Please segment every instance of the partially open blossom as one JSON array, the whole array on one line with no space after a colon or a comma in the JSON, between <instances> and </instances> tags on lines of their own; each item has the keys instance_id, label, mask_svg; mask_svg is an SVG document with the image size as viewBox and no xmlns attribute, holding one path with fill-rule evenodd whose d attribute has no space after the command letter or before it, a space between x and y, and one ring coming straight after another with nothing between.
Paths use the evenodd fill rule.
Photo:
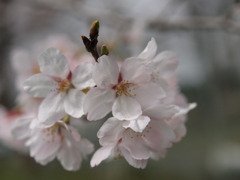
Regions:
<instances>
[{"instance_id":1,"label":"partially open blossom","mask_svg":"<svg viewBox=\"0 0 240 180\"><path fill-rule=\"evenodd\" d=\"M157 43L153 37L148 43L144 50L137 56L145 66L147 66L151 74L151 81L157 84L163 88L166 94L166 96L161 100L165 103L178 105L180 111L173 117L169 119L165 120L173 129L176 135L176 140L174 141L179 141L186 133L186 129L185 125L186 117L188 112L196 107L196 103L192 103L188 104L186 98L180 92L178 85L178 79L176 73L176 69L178 65L178 61L175 53L170 51L164 51L156 55L157 47Z\"/></svg>"},{"instance_id":2,"label":"partially open blossom","mask_svg":"<svg viewBox=\"0 0 240 180\"><path fill-rule=\"evenodd\" d=\"M147 107L157 102L165 96L165 95L161 87L151 82L151 75L149 71L141 64L137 58L130 58L125 60L121 66L121 69L115 61L111 60L106 56L101 56L98 61L100 62L95 65L93 73L93 78L97 86L97 87L92 88L86 96L84 103L84 111L88 113L87 118L90 120L95 120L103 118L107 114L112 111L113 116L120 120L130 120L134 119L138 117L142 114L142 109Z\"/></svg>"},{"instance_id":3,"label":"partially open blossom","mask_svg":"<svg viewBox=\"0 0 240 180\"><path fill-rule=\"evenodd\" d=\"M72 72L70 71L66 57L57 50L53 48L49 48L40 56L39 61L39 65L41 73L32 76L25 81L24 86L25 91L34 97L45 98L39 107L38 118L39 121L49 125L55 123L56 119L60 118L66 113L74 117L80 117L84 114L83 111L83 100L85 96L85 93L89 87L91 87L95 85L92 79L92 73L93 63L82 63Z\"/></svg>"},{"instance_id":4,"label":"partially open blossom","mask_svg":"<svg viewBox=\"0 0 240 180\"><path fill-rule=\"evenodd\" d=\"M146 122L143 129L136 131L135 126L125 126L130 121L120 121L113 117L108 119L103 125L100 129L97 135L100 139L99 141L102 147L96 151L91 161L91 167L95 166L99 164L104 160L109 157L124 157L130 165L136 168L145 168L146 165L149 158L157 159L164 156L167 148L170 147L175 138L174 130L163 120L173 117L178 111L175 106L165 105L158 105L147 109L142 113L151 120ZM143 121L141 116L133 121Z\"/></svg>"},{"instance_id":5,"label":"partially open blossom","mask_svg":"<svg viewBox=\"0 0 240 180\"><path fill-rule=\"evenodd\" d=\"M176 77L176 73L175 72L177 68L178 64L178 62L177 57L175 53L170 51L163 51L156 55L157 47L156 41L153 37L148 43L145 49L137 56L144 65L148 68L149 72L151 72L151 81L159 85L164 89L166 94L168 95L172 93L177 90L178 86L176 82L174 81Z\"/></svg>"},{"instance_id":6,"label":"partially open blossom","mask_svg":"<svg viewBox=\"0 0 240 180\"><path fill-rule=\"evenodd\" d=\"M12 131L16 138L25 140L27 142L24 144L30 148L30 154L39 164L45 165L54 159L57 158L65 169L70 171L74 171L79 169L82 161L85 157L93 151L93 144L89 141L78 134L77 130L69 125L65 124L65 122L60 120L53 125L48 127L41 126L30 128L30 124L34 119L26 119L21 121L20 121L15 124Z\"/></svg>"}]
</instances>

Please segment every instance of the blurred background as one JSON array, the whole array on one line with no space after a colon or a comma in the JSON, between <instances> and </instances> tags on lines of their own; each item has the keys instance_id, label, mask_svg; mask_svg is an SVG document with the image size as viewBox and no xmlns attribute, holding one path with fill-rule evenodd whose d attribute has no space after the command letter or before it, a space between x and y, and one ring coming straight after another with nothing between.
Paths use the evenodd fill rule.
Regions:
<instances>
[{"instance_id":1,"label":"blurred background","mask_svg":"<svg viewBox=\"0 0 240 180\"><path fill-rule=\"evenodd\" d=\"M10 109L15 106L15 100L17 96L16 74L12 65L12 59L23 58L17 52L26 52L33 58L37 58L40 53L49 47L51 43L61 42L63 46L69 46L76 48L78 53L86 54L80 36L87 35L91 22L96 19L100 20L100 33L99 44L106 44L110 49L110 53L120 58L138 55L152 37L156 39L158 46L158 51L170 50L177 53L180 63L178 70L180 87L183 94L188 98L189 102L197 102L198 106L195 110L191 111L187 123L187 134L181 142L175 144L169 150L165 158L157 162L150 160L146 169L138 170L131 167L123 160L117 160L106 162L95 168L90 168L89 162L90 157L82 164L82 168L76 172L66 172L57 161L52 162L45 166L38 165L35 161L26 154L18 152L1 137L2 141L0 148L0 179L14 180L63 179L73 180L77 179L128 180L143 180L147 179L176 180L239 180L240 176L240 48L240 0L123 0L119 1L101 0L0 0L0 102L5 108ZM6 129L0 128L0 137ZM97 142L96 138L92 136L93 141Z\"/></svg>"}]
</instances>

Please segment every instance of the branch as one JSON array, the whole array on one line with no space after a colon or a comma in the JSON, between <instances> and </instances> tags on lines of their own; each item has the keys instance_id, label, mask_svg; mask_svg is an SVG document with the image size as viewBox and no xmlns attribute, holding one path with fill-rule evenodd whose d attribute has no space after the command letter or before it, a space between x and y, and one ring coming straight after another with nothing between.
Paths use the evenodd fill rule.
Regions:
<instances>
[{"instance_id":1,"label":"branch","mask_svg":"<svg viewBox=\"0 0 240 180\"><path fill-rule=\"evenodd\" d=\"M234 33L240 34L240 23L221 17L196 17L194 18L189 18L184 20L180 20L176 22L168 22L170 21L164 19L150 22L148 26L149 29L153 29L161 31L174 31L178 30L189 31L217 31L221 30L229 32Z\"/></svg>"}]
</instances>

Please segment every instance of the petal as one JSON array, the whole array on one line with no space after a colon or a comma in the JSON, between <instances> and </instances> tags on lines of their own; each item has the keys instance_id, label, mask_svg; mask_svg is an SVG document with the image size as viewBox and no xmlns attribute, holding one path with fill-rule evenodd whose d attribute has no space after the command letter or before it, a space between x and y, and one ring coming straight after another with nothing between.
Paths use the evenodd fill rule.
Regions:
<instances>
[{"instance_id":1,"label":"petal","mask_svg":"<svg viewBox=\"0 0 240 180\"><path fill-rule=\"evenodd\" d=\"M104 160L108 158L111 154L114 147L115 146L104 146L102 147L95 152L90 162L91 167L93 167L98 165Z\"/></svg>"},{"instance_id":2,"label":"petal","mask_svg":"<svg viewBox=\"0 0 240 180\"><path fill-rule=\"evenodd\" d=\"M51 93L51 91L57 88L56 82L52 79L49 77L42 74L37 74L32 76L25 81L23 85L24 87L25 92L26 92L31 95L31 96L40 98L45 97Z\"/></svg>"},{"instance_id":3,"label":"petal","mask_svg":"<svg viewBox=\"0 0 240 180\"><path fill-rule=\"evenodd\" d=\"M85 156L93 151L93 144L89 141L87 139L83 139L83 138L79 141L77 142L74 140L69 132L63 129L62 128L62 132L64 136L65 137L60 150L57 156L58 159L62 165L65 169L71 171L75 171L79 169L82 161Z\"/></svg>"},{"instance_id":4,"label":"petal","mask_svg":"<svg viewBox=\"0 0 240 180\"><path fill-rule=\"evenodd\" d=\"M120 120L131 120L135 119L141 115L142 113L141 107L140 105L134 98L125 96L118 96L113 105L112 110L113 116Z\"/></svg>"},{"instance_id":5,"label":"petal","mask_svg":"<svg viewBox=\"0 0 240 180\"><path fill-rule=\"evenodd\" d=\"M178 125L174 130L176 137L174 141L175 142L179 142L182 138L183 137L185 136L187 132L186 127L186 126L182 123Z\"/></svg>"},{"instance_id":6,"label":"petal","mask_svg":"<svg viewBox=\"0 0 240 180\"><path fill-rule=\"evenodd\" d=\"M122 121L120 121L117 119L113 117L112 117L105 121L104 123L99 130L97 134L97 137L101 139L99 141L102 146L103 146L115 143L119 138L120 133L125 129L122 126Z\"/></svg>"},{"instance_id":7,"label":"petal","mask_svg":"<svg viewBox=\"0 0 240 180\"><path fill-rule=\"evenodd\" d=\"M13 122L11 126L11 130L13 137L17 139L22 140L29 138L31 134L30 128L29 128L31 121L35 118L27 118L25 119L20 119L16 121Z\"/></svg>"},{"instance_id":8,"label":"petal","mask_svg":"<svg viewBox=\"0 0 240 180\"><path fill-rule=\"evenodd\" d=\"M88 87L93 87L95 84L92 77L93 69L94 65L91 63L83 62L85 63L79 63L81 64L77 67L75 69L73 73L72 80L72 84L78 89L84 89Z\"/></svg>"},{"instance_id":9,"label":"petal","mask_svg":"<svg viewBox=\"0 0 240 180\"><path fill-rule=\"evenodd\" d=\"M171 118L179 112L178 107L173 105L160 104L156 104L156 105L150 107L145 110L143 114L148 116L152 119L157 120L163 120Z\"/></svg>"},{"instance_id":10,"label":"petal","mask_svg":"<svg viewBox=\"0 0 240 180\"><path fill-rule=\"evenodd\" d=\"M124 157L128 163L132 166L136 168L139 168L144 169L146 167L147 163L148 160L145 159L141 160L133 159L135 158L131 157L129 151L124 148L121 148L121 152Z\"/></svg>"},{"instance_id":11,"label":"petal","mask_svg":"<svg viewBox=\"0 0 240 180\"><path fill-rule=\"evenodd\" d=\"M111 111L115 98L115 91L111 89L107 90L99 88L92 88L87 94L85 98L83 107L85 113L88 113L87 118L89 120L98 120L104 117Z\"/></svg>"},{"instance_id":12,"label":"petal","mask_svg":"<svg viewBox=\"0 0 240 180\"><path fill-rule=\"evenodd\" d=\"M97 86L105 86L110 87L118 83L119 73L119 69L118 65L115 61L111 60L106 56L102 56L98 59L99 63L96 63L95 66L93 74L93 78Z\"/></svg>"},{"instance_id":13,"label":"petal","mask_svg":"<svg viewBox=\"0 0 240 180\"><path fill-rule=\"evenodd\" d=\"M136 132L142 132L148 124L150 122L150 118L147 116L141 116L136 119L129 121L125 121L123 125L124 128L130 128Z\"/></svg>"},{"instance_id":14,"label":"petal","mask_svg":"<svg viewBox=\"0 0 240 180\"><path fill-rule=\"evenodd\" d=\"M176 69L178 65L178 61L175 53L170 51L164 51L160 53L151 61L151 64L150 64L153 69L157 69L156 70L159 74L160 77L169 75L169 74L173 73Z\"/></svg>"},{"instance_id":15,"label":"petal","mask_svg":"<svg viewBox=\"0 0 240 180\"><path fill-rule=\"evenodd\" d=\"M46 129L35 129L31 131L33 132L33 133L31 137L27 143L28 146L30 146L30 153L31 157L34 157L36 161L42 164L45 164L51 161L56 155L61 145L61 138L59 135L57 130L55 131L51 131L51 135L48 134L48 130Z\"/></svg>"},{"instance_id":16,"label":"petal","mask_svg":"<svg viewBox=\"0 0 240 180\"><path fill-rule=\"evenodd\" d=\"M38 115L38 120L42 123L46 125L48 125L53 124L59 120L63 117L64 117L66 113L65 114L63 103L63 94L61 93L54 94L56 93L52 94L42 101L41 106L40 104Z\"/></svg>"},{"instance_id":17,"label":"petal","mask_svg":"<svg viewBox=\"0 0 240 180\"><path fill-rule=\"evenodd\" d=\"M157 46L156 42L154 38L151 38L151 39L148 43L144 50L138 55L138 59L139 58L146 60L153 58L155 55L157 50Z\"/></svg>"},{"instance_id":18,"label":"petal","mask_svg":"<svg viewBox=\"0 0 240 180\"><path fill-rule=\"evenodd\" d=\"M179 112L175 115L178 116L186 114L191 110L197 107L197 104L195 103L191 103L186 105L184 106L186 107L179 107L178 111L179 109Z\"/></svg>"},{"instance_id":19,"label":"petal","mask_svg":"<svg viewBox=\"0 0 240 180\"><path fill-rule=\"evenodd\" d=\"M57 77L66 78L68 75L70 70L69 69L68 63L66 58L64 55L60 53L60 51L54 48L49 48L41 54L38 62L39 62L40 69L42 73L45 73L52 76Z\"/></svg>"},{"instance_id":20,"label":"petal","mask_svg":"<svg viewBox=\"0 0 240 180\"><path fill-rule=\"evenodd\" d=\"M131 156L135 159L142 160L142 159L146 159L150 158L150 151L146 145L146 144L143 140L140 133L135 133L137 132L130 130L132 129L126 129L128 130L124 131L122 138L122 146L123 146L129 151Z\"/></svg>"},{"instance_id":21,"label":"petal","mask_svg":"<svg viewBox=\"0 0 240 180\"><path fill-rule=\"evenodd\" d=\"M147 127L143 132L144 136L142 136L143 140L144 140L146 145L153 151L160 153L165 153L165 151L162 151L166 148L169 148L172 144L176 137L174 132L172 128L163 121L151 121ZM165 154L160 155L161 156Z\"/></svg>"},{"instance_id":22,"label":"petal","mask_svg":"<svg viewBox=\"0 0 240 180\"><path fill-rule=\"evenodd\" d=\"M150 83L145 84L136 88L134 92L136 95L135 97L136 99L140 104L143 109L155 104L161 99L164 97L165 97L165 93L162 88L155 84L150 82Z\"/></svg>"},{"instance_id":23,"label":"petal","mask_svg":"<svg viewBox=\"0 0 240 180\"><path fill-rule=\"evenodd\" d=\"M121 70L122 79L125 80L129 81L131 83L140 84L145 83L149 81L150 81L151 77L150 72L147 71L146 67L142 64L138 58L129 58L125 60L122 65Z\"/></svg>"},{"instance_id":24,"label":"petal","mask_svg":"<svg viewBox=\"0 0 240 180\"><path fill-rule=\"evenodd\" d=\"M74 89L70 89L67 93L64 99L64 106L66 113L76 118L80 118L84 113L83 112L83 100L86 95L80 90Z\"/></svg>"}]
</instances>

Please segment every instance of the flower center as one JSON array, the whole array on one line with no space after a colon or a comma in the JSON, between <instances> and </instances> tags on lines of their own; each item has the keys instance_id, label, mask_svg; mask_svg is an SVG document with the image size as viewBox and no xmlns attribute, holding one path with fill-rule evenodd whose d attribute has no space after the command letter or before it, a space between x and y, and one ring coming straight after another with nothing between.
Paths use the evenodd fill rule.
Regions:
<instances>
[{"instance_id":1,"label":"flower center","mask_svg":"<svg viewBox=\"0 0 240 180\"><path fill-rule=\"evenodd\" d=\"M147 125L145 129L144 128L143 132L136 132L129 128L130 129L126 129L130 132L128 132L129 134L129 136L131 139L136 138L146 137L147 134L151 131L152 127L151 125Z\"/></svg>"},{"instance_id":2,"label":"flower center","mask_svg":"<svg viewBox=\"0 0 240 180\"><path fill-rule=\"evenodd\" d=\"M60 92L64 92L68 91L71 87L72 86L68 79L62 79L58 81L58 89L56 89Z\"/></svg>"},{"instance_id":3,"label":"flower center","mask_svg":"<svg viewBox=\"0 0 240 180\"><path fill-rule=\"evenodd\" d=\"M55 123L54 125L48 128L42 130L42 131L45 135L45 138L43 135L43 139L49 143L53 143L54 142L60 137L60 140L63 141L64 139L64 137L62 133L61 134L61 130L62 126L64 129L64 126L60 123Z\"/></svg>"},{"instance_id":4,"label":"flower center","mask_svg":"<svg viewBox=\"0 0 240 180\"><path fill-rule=\"evenodd\" d=\"M133 92L135 89L135 84L133 83L131 83L127 80L123 80L121 83L116 86L116 96L124 96L122 95L127 96L135 96L137 95Z\"/></svg>"}]
</instances>

